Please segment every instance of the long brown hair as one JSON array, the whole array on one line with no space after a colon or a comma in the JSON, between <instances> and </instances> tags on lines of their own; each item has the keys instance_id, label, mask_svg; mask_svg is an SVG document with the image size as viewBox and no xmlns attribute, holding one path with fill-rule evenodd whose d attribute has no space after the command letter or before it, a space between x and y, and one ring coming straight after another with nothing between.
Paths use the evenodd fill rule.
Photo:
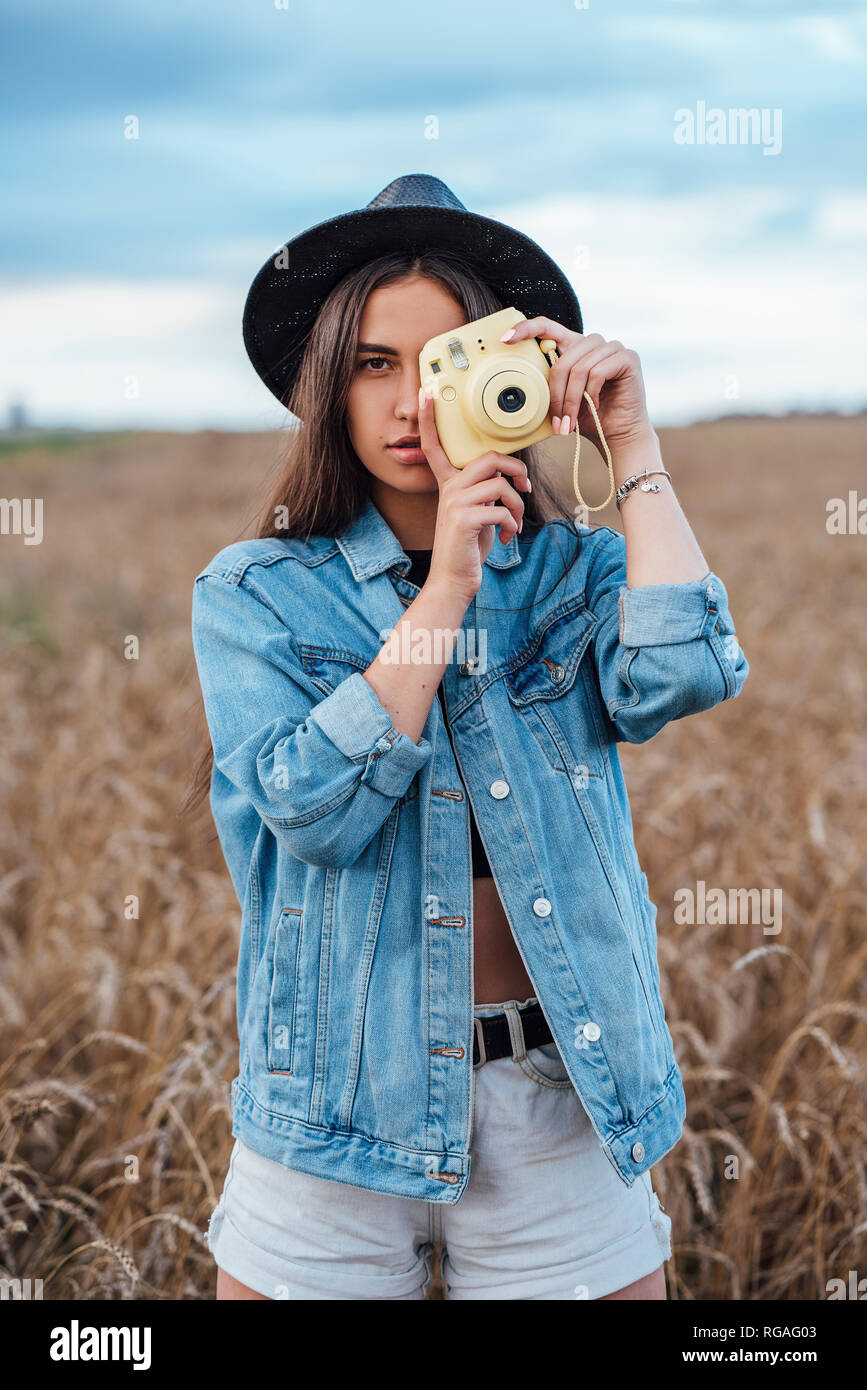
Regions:
<instances>
[{"instance_id":1,"label":"long brown hair","mask_svg":"<svg viewBox=\"0 0 867 1390\"><path fill-rule=\"evenodd\" d=\"M323 301L305 348L300 370L284 404L298 420L277 478L266 497L256 523L255 537L302 538L336 535L359 516L369 495L370 475L353 450L345 424L346 406L354 372L361 317L368 296L374 289L417 274L434 279L459 302L469 323L505 307L486 283L458 257L449 252L427 252L423 254L393 253L374 258L346 275ZM545 472L534 445L511 453L527 464L534 490L523 496L525 522L540 524L572 516L566 497ZM209 790L214 752L207 734L180 816L197 807ZM565 573L579 552L577 543Z\"/></svg>"}]
</instances>

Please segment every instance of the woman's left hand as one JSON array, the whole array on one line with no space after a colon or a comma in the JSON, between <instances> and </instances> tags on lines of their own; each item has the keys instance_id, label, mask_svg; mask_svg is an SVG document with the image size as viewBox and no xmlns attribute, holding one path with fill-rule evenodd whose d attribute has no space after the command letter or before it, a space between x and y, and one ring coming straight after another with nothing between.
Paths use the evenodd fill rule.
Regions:
<instances>
[{"instance_id":1,"label":"woman's left hand","mask_svg":"<svg viewBox=\"0 0 867 1390\"><path fill-rule=\"evenodd\" d=\"M530 338L550 338L555 341L560 354L549 374L552 425L556 434L571 434L578 416L580 432L593 439L595 431L593 419L583 395L585 388L596 406L606 439L611 447L648 439L654 432L647 413L644 385L639 356L616 340L608 342L599 334L583 335L543 316L520 321L507 342L513 343Z\"/></svg>"}]
</instances>

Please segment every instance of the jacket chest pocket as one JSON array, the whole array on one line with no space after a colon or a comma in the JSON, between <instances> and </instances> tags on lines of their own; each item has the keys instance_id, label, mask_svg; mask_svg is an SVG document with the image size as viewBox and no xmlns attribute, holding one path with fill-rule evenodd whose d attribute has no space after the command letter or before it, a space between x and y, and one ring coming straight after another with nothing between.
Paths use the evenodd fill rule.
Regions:
<instances>
[{"instance_id":1,"label":"jacket chest pocket","mask_svg":"<svg viewBox=\"0 0 867 1390\"><path fill-rule=\"evenodd\" d=\"M559 615L555 614L529 636L527 644L515 659L505 677L505 686L511 703L539 744L551 766L559 770L603 778L605 773L602 729L597 708L598 697L593 666L592 637L599 619L583 605Z\"/></svg>"},{"instance_id":2,"label":"jacket chest pocket","mask_svg":"<svg viewBox=\"0 0 867 1390\"><path fill-rule=\"evenodd\" d=\"M329 694L355 671L364 672L371 665L372 657L365 657L347 649L301 644L299 650L302 666L313 683L325 694Z\"/></svg>"},{"instance_id":3,"label":"jacket chest pocket","mask_svg":"<svg viewBox=\"0 0 867 1390\"><path fill-rule=\"evenodd\" d=\"M299 970L303 923L302 909L286 908L281 913L276 930L267 1023L267 1064L269 1072L289 1075L293 1074L298 1012Z\"/></svg>"}]
</instances>

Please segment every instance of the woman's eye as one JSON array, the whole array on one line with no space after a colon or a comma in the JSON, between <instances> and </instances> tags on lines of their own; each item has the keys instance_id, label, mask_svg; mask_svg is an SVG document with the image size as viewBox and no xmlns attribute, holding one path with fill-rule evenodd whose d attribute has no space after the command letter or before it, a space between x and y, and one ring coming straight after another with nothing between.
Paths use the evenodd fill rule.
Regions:
<instances>
[{"instance_id":1,"label":"woman's eye","mask_svg":"<svg viewBox=\"0 0 867 1390\"><path fill-rule=\"evenodd\" d=\"M371 357L362 360L361 366L364 367L374 363L385 363L386 359L380 356L381 357ZM375 372L374 374L380 374Z\"/></svg>"}]
</instances>

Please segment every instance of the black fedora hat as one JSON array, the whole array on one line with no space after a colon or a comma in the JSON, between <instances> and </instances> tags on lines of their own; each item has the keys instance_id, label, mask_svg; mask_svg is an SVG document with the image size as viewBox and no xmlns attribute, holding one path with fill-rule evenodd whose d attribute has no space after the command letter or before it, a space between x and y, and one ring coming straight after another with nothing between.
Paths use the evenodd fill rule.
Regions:
<instances>
[{"instance_id":1,"label":"black fedora hat","mask_svg":"<svg viewBox=\"0 0 867 1390\"><path fill-rule=\"evenodd\" d=\"M583 331L580 307L571 283L550 256L532 239L505 224L469 211L444 182L430 174L411 174L397 177L363 208L335 216L300 233L271 256L259 270L248 292L243 315L243 337L247 353L259 377L285 406L300 367L305 345L323 300L347 273L377 256L393 252L451 251L462 258L492 289L505 307L513 306L529 317L546 315L574 331Z\"/></svg>"}]
</instances>

